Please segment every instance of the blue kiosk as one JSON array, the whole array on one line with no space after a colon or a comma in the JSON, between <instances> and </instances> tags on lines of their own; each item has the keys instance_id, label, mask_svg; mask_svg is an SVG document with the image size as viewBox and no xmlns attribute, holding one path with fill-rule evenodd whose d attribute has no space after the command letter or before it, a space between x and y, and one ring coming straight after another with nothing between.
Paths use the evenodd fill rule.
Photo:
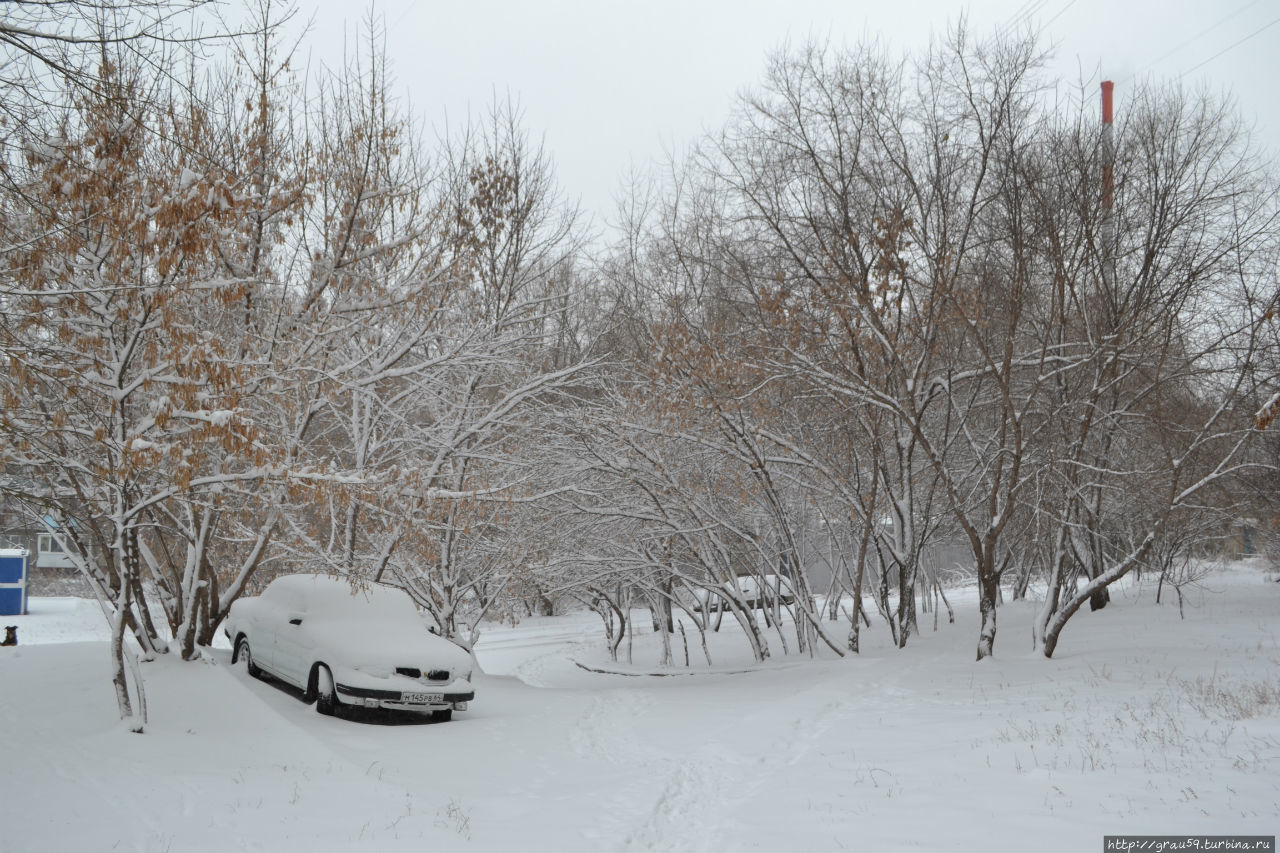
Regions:
<instances>
[{"instance_id":1,"label":"blue kiosk","mask_svg":"<svg viewBox=\"0 0 1280 853\"><path fill-rule=\"evenodd\" d=\"M24 549L0 549L0 615L27 615L27 588L29 557L29 552Z\"/></svg>"}]
</instances>

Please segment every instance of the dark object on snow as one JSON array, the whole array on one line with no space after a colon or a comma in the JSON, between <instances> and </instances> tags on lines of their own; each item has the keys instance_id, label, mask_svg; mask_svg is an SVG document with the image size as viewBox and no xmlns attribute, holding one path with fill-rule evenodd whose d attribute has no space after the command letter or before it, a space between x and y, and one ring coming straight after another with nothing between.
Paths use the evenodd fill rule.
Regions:
<instances>
[{"instance_id":1,"label":"dark object on snow","mask_svg":"<svg viewBox=\"0 0 1280 853\"><path fill-rule=\"evenodd\" d=\"M6 626L4 640L0 645L5 646L14 646L18 645L17 632L17 626Z\"/></svg>"}]
</instances>

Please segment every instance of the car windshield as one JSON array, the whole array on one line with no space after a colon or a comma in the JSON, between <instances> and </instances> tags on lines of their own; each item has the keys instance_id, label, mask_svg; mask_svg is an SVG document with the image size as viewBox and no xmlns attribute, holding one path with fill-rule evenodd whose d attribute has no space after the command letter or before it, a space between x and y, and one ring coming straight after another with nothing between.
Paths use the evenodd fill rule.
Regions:
<instances>
[{"instance_id":1,"label":"car windshield","mask_svg":"<svg viewBox=\"0 0 1280 853\"><path fill-rule=\"evenodd\" d=\"M410 598L401 590L379 586L370 586L354 590L347 582L318 577L316 584L306 592L306 613L311 616L367 622L394 623L419 623L418 613Z\"/></svg>"}]
</instances>

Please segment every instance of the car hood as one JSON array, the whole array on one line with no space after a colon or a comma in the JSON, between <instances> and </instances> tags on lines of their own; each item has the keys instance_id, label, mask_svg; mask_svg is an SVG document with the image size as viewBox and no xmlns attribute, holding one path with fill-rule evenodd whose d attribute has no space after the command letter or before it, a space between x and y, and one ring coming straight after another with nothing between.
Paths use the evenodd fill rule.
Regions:
<instances>
[{"instance_id":1,"label":"car hood","mask_svg":"<svg viewBox=\"0 0 1280 853\"><path fill-rule=\"evenodd\" d=\"M317 643L333 653L327 657L353 666L368 665L384 665L388 667L413 667L425 669L471 670L471 656L457 645L420 627L394 624L371 625L367 623L333 619L315 619L308 622L308 630Z\"/></svg>"}]
</instances>

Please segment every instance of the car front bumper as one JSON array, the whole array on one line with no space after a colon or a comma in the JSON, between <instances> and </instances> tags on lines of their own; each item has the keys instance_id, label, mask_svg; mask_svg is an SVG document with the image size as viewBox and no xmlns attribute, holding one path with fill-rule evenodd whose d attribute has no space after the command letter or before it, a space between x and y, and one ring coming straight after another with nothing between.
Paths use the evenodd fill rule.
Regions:
<instances>
[{"instance_id":1,"label":"car front bumper","mask_svg":"<svg viewBox=\"0 0 1280 853\"><path fill-rule=\"evenodd\" d=\"M424 712L450 709L465 710L467 703L474 699L474 691L468 686L464 689L457 681L437 690L425 685L420 690L408 691L378 689L339 683L335 685L339 700L344 704L360 707L417 711Z\"/></svg>"}]
</instances>

